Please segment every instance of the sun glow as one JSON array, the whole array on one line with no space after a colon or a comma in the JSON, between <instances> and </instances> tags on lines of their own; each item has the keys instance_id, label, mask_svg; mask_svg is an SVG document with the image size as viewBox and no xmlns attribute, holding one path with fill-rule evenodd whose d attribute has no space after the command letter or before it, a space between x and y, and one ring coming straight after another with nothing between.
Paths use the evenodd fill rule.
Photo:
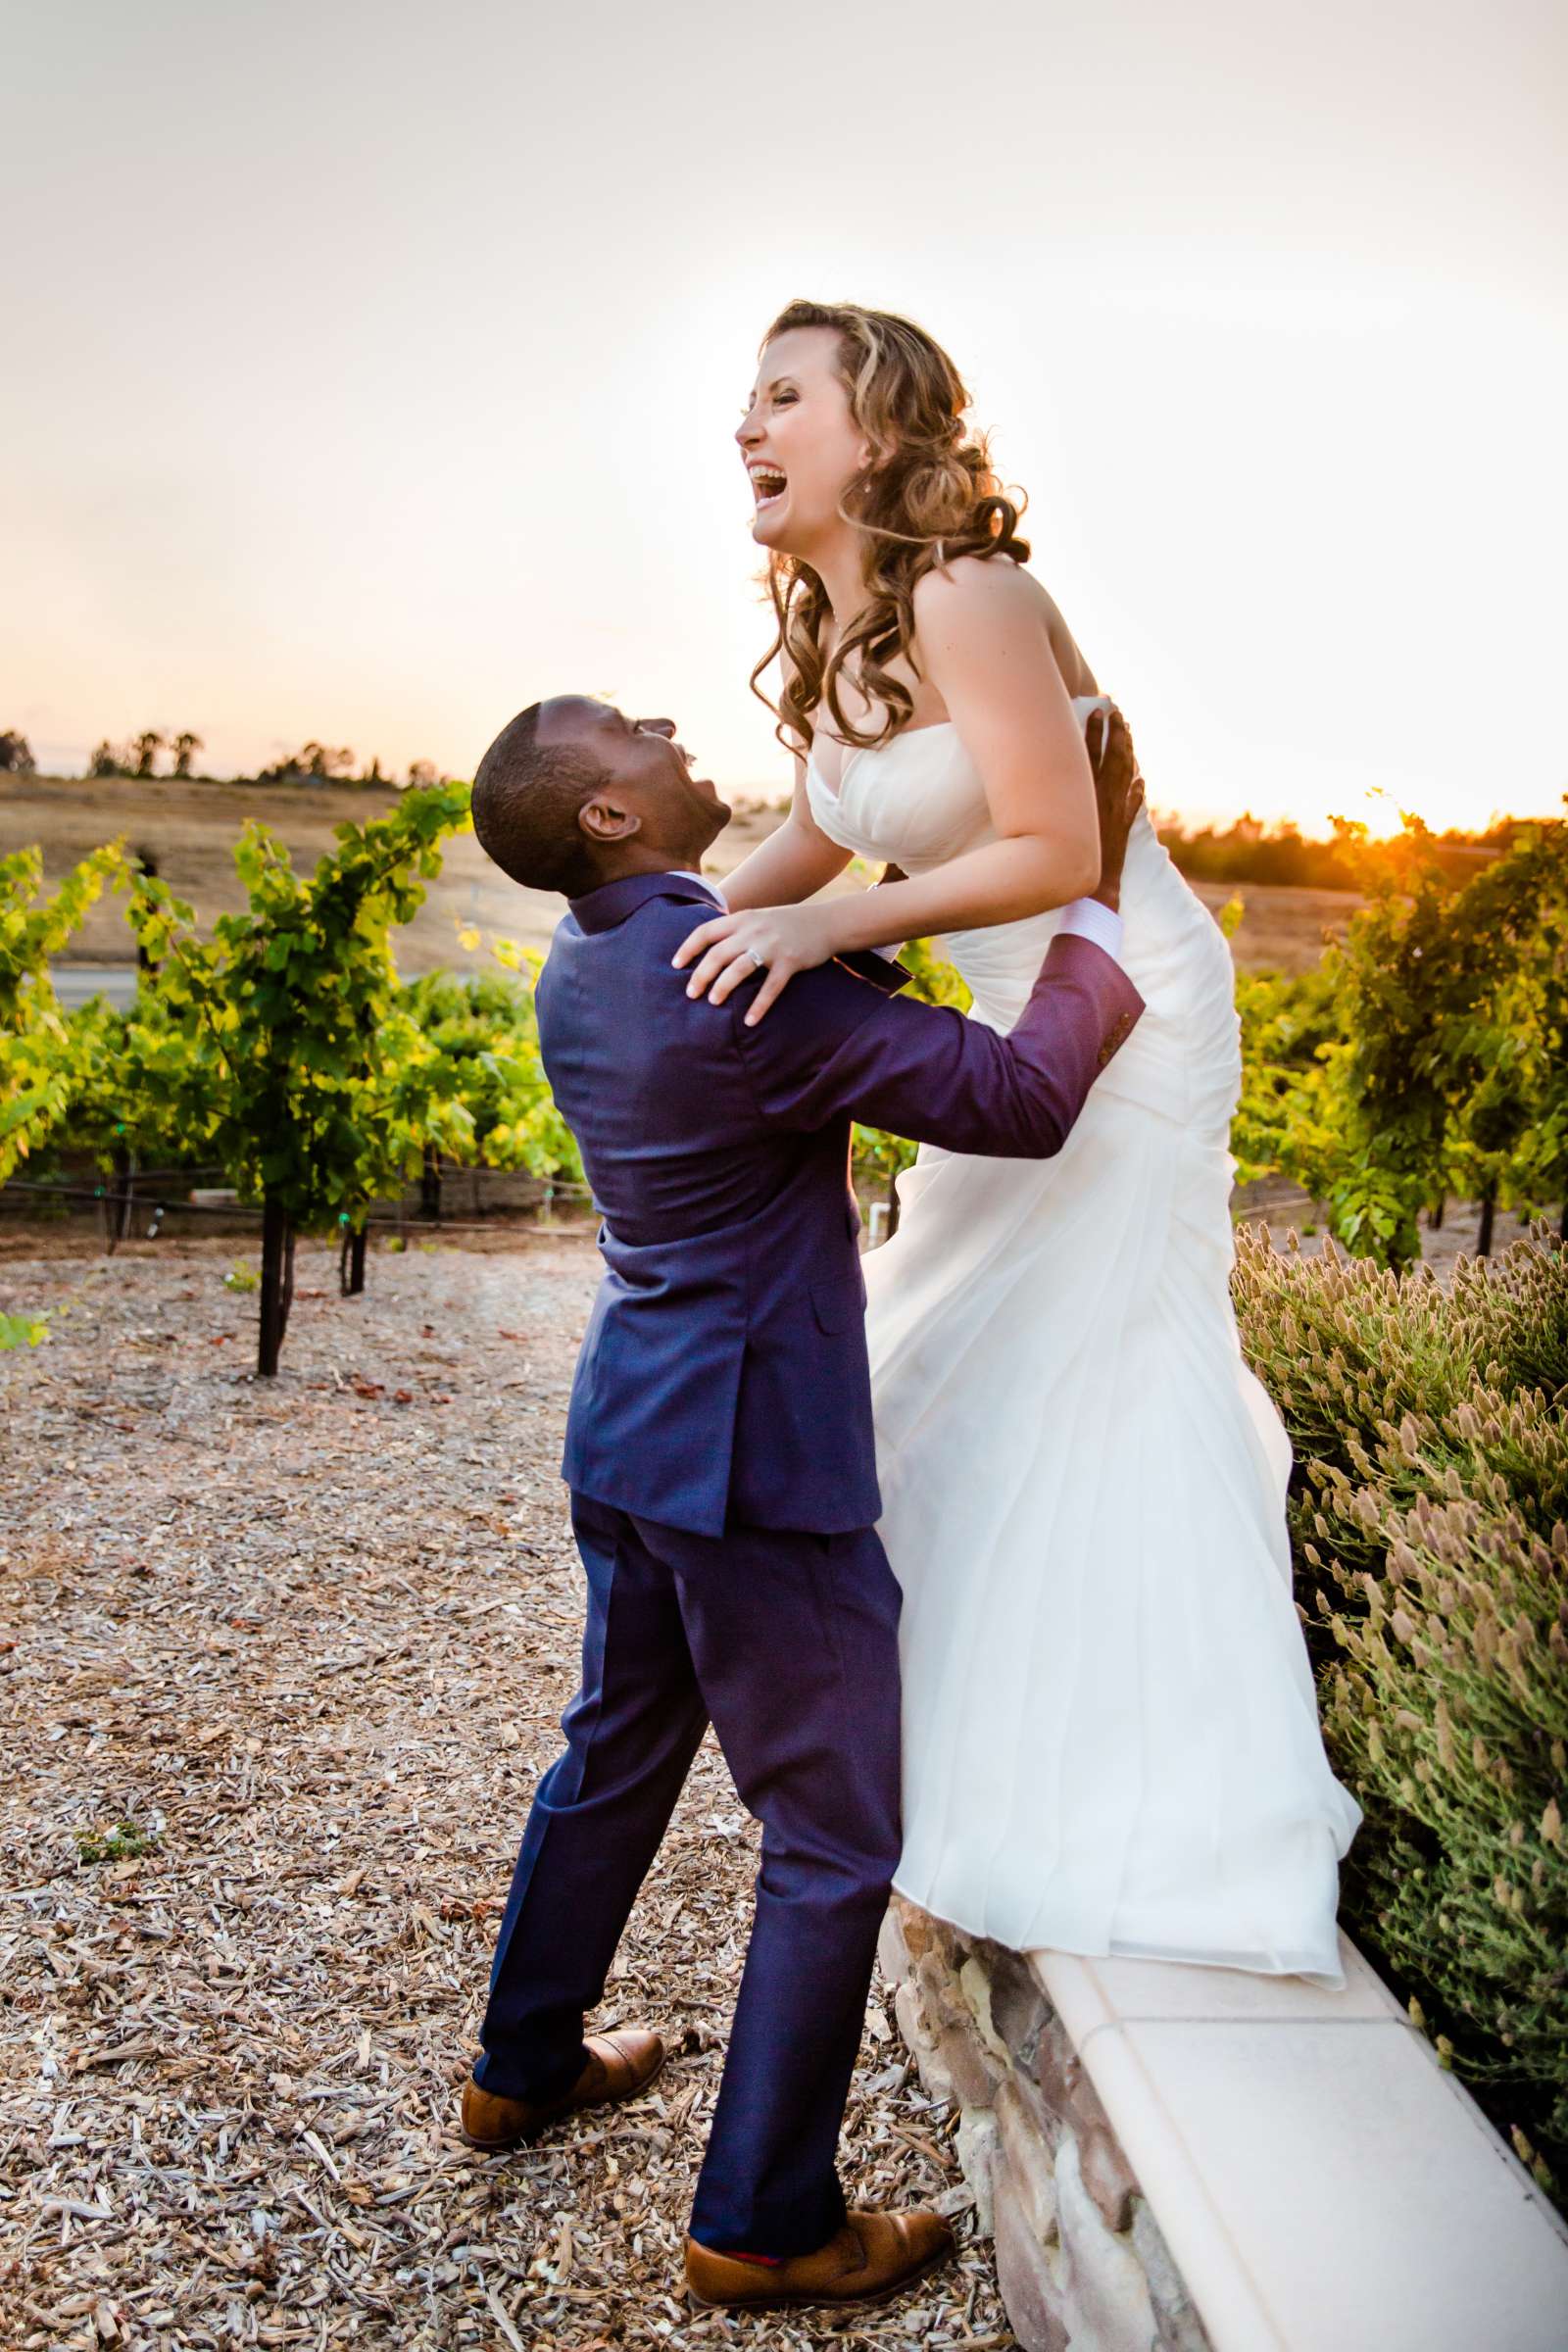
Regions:
<instances>
[{"instance_id":1,"label":"sun glow","mask_svg":"<svg viewBox=\"0 0 1568 2352\"><path fill-rule=\"evenodd\" d=\"M280 8L258 45L243 11L213 16L196 43L179 0L126 12L84 0L20 26L11 141L29 227L13 260L0 425L18 458L0 583L6 707L43 764L79 770L92 742L151 726L197 731L214 771L252 770L308 738L466 773L501 720L535 696L610 678L623 707L670 712L723 791L783 792L789 766L745 680L767 636L733 413L764 321L791 295L848 293L922 318L957 358L1005 476L1027 487L1034 565L1133 723L1152 794L1191 824L1249 810L1322 833L1338 811L1386 834L1409 807L1437 828L1560 806L1568 716L1560 574L1568 498L1554 451L1568 398L1568 318L1550 225L1568 192L1550 100L1563 35L1519 0L1480 17L1437 0L1417 17L1332 0L1298 24L1221 0L1180 23L1146 1L1062 22L1000 5L980 24L1016 120L976 174L935 167L915 130L954 28L932 0L912 0L863 74L821 78L807 171L778 149L788 203L765 201L750 69L701 0L678 40L627 6L587 29L465 0L462 59L430 21L387 11L369 67L344 17ZM179 112L182 171L126 175L119 136L135 90ZM801 0L791 36L832 57L843 25L824 0ZM439 171L388 156L385 122L416 118ZM273 169L264 208L239 158L264 145ZM672 105L706 126L698 143L670 139Z\"/></svg>"}]
</instances>

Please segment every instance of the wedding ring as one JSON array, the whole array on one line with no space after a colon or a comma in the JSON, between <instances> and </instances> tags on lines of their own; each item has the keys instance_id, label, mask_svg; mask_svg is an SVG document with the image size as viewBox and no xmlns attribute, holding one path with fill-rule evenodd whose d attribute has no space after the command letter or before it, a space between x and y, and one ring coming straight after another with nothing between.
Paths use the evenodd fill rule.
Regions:
<instances>
[{"instance_id":1,"label":"wedding ring","mask_svg":"<svg viewBox=\"0 0 1568 2352\"><path fill-rule=\"evenodd\" d=\"M767 968L765 960L759 955L755 949L748 948L745 952L759 972L763 972Z\"/></svg>"}]
</instances>

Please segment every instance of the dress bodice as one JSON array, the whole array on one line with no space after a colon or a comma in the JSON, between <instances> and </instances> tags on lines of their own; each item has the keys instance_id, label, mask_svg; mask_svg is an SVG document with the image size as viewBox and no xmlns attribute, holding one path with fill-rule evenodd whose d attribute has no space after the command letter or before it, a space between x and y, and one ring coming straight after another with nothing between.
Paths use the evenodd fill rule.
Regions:
<instances>
[{"instance_id":1,"label":"dress bodice","mask_svg":"<svg viewBox=\"0 0 1568 2352\"><path fill-rule=\"evenodd\" d=\"M812 756L808 758L808 778L813 817L828 836L862 858L894 861L911 874L927 871L995 837L981 778L951 720L906 730L883 745L847 749L838 792L830 791Z\"/></svg>"},{"instance_id":2,"label":"dress bodice","mask_svg":"<svg viewBox=\"0 0 1568 2352\"><path fill-rule=\"evenodd\" d=\"M885 744L847 751L838 792L830 790L812 758L807 760L808 792L814 821L829 838L869 861L894 861L911 876L926 873L996 839L982 777L952 721L907 729ZM1141 810L1129 841L1122 885L1126 968L1147 997L1177 932L1185 949L1222 959L1228 984L1229 956L1208 915L1172 867L1146 810ZM1017 1019L1060 917L1055 909L1015 921L948 934L947 948L974 996L978 1015L1005 1028ZM1072 705L1081 726L1105 699L1078 696Z\"/></svg>"}]
</instances>

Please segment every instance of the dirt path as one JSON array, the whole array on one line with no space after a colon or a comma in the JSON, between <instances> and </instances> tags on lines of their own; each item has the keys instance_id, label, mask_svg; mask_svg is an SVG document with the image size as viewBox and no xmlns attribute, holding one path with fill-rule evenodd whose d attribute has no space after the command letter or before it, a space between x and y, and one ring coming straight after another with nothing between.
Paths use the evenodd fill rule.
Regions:
<instances>
[{"instance_id":1,"label":"dirt path","mask_svg":"<svg viewBox=\"0 0 1568 2352\"><path fill-rule=\"evenodd\" d=\"M251 1381L254 1301L221 1287L236 1246L167 1243L121 1257L7 1257L0 1305L68 1301L45 1348L0 1361L0 1725L12 1767L0 1813L0 2343L11 2348L301 2345L599 2347L649 2344L1001 2346L1011 2342L983 2246L884 2313L836 2332L816 2319L765 2327L692 2315L676 2287L679 2249L749 1921L754 1839L715 1750L706 1747L633 1923L604 2016L658 2022L677 2053L660 2087L632 2109L564 2126L532 2154L482 2161L454 2134L455 2084L471 2050L493 1934L529 1794L574 1684L581 1593L556 1469L564 1397L598 1261L586 1240L540 1239L504 1251L374 1256L366 1298L340 1301L326 1253L306 1252L282 1378L267 1389ZM963 2196L946 2115L922 2100L878 1991L873 2000L845 2147L851 2190L867 2198Z\"/></svg>"}]
</instances>

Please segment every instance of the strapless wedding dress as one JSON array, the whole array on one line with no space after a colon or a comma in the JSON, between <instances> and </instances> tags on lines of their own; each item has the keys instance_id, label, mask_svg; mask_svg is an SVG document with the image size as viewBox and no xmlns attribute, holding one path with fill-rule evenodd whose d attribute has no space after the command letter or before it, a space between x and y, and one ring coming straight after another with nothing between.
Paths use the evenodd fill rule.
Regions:
<instances>
[{"instance_id":1,"label":"strapless wedding dress","mask_svg":"<svg viewBox=\"0 0 1568 2352\"><path fill-rule=\"evenodd\" d=\"M965 1156L926 1146L899 1183L900 1230L863 1260L885 1546L904 1592L904 1849L896 1886L933 1914L1009 1946L1196 1962L1342 1983L1336 1936L1338 1867L1361 1815L1327 1764L1292 1580L1284 1508L1292 1449L1276 1409L1242 1358L1228 1287L1233 1261L1229 1132L1240 1085L1239 1030L1227 944L1140 813L1125 861L1123 961L1148 1009L1104 1073L1060 1154L1043 1163ZM836 794L809 761L807 782L815 822L841 846L918 875L994 837L981 779L950 721L849 755ZM1004 1031L1020 1015L1058 915L950 935L947 949L974 995L973 1017Z\"/></svg>"}]
</instances>

